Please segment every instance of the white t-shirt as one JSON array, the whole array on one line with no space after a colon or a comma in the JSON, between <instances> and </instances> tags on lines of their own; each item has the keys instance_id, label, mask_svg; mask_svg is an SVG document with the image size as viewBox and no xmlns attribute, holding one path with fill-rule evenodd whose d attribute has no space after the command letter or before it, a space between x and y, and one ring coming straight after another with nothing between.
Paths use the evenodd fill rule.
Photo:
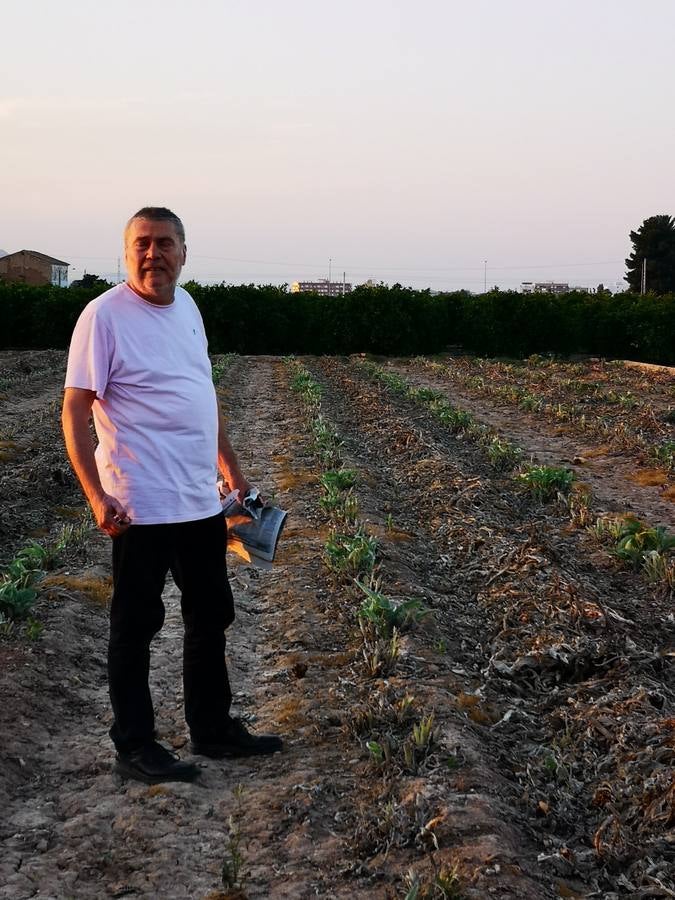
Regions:
<instances>
[{"instance_id":1,"label":"white t-shirt","mask_svg":"<svg viewBox=\"0 0 675 900\"><path fill-rule=\"evenodd\" d=\"M173 303L164 307L147 302L124 284L117 285L89 303L80 315L71 340L65 386L96 391L92 411L99 442L95 456L103 490L119 500L135 524L174 523L202 519L219 513L221 506L217 491L218 411L203 323L194 301L186 291L177 286Z\"/></svg>"}]
</instances>

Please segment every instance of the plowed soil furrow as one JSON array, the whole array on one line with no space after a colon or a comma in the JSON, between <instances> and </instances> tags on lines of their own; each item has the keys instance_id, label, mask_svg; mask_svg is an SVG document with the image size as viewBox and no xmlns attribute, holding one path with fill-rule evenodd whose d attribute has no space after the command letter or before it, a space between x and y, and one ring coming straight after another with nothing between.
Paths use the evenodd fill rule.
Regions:
<instances>
[{"instance_id":1,"label":"plowed soil furrow","mask_svg":"<svg viewBox=\"0 0 675 900\"><path fill-rule=\"evenodd\" d=\"M5 772L13 775L4 785L3 855L0 896L15 898L42 896L103 897L129 894L146 897L199 897L222 886L222 864L233 857L229 816L234 816L251 897L313 897L323 881L322 864L333 859L334 839L325 827L312 827L315 807L318 819L326 797L348 790L341 785L341 757L331 771L330 759L314 748L325 741L327 709L311 696L314 677L313 654L342 649L327 622L315 623L321 608L321 587L307 571L318 568L313 526L303 520L303 501L296 486L309 490L309 478L302 471L295 430L277 402L280 385L273 385L272 364L240 364L230 377L229 408L234 443L243 446L242 460L270 491L288 482L279 500L293 499L293 515L286 541L286 554L304 561L302 568L284 563L269 577L236 563L232 574L240 621L232 628L229 654L238 711L255 719L255 727L280 730L288 736L288 752L273 759L206 763L198 785L171 784L150 788L134 783L121 783L111 774L112 752L106 732L110 722L105 683L105 614L61 593L58 609L45 610L45 639L5 677L14 677L14 722L3 703L4 730L13 736L4 749ZM185 744L180 688L181 623L175 587L166 590L167 622L155 645L151 677L160 737L180 750ZM48 700L34 701L32 690L44 694L45 679L54 684ZM303 681L293 675L293 665L307 658ZM30 718L23 722L22 702Z\"/></svg>"},{"instance_id":2,"label":"plowed soil furrow","mask_svg":"<svg viewBox=\"0 0 675 900\"><path fill-rule=\"evenodd\" d=\"M42 369L29 392L19 383L0 400L0 563L4 563L29 538L47 540L55 535L64 524L71 522L85 511L84 501L65 457L60 422L65 357L62 352L48 351L52 358L53 369ZM32 366L33 353L25 350L20 358L27 358L26 367Z\"/></svg>"},{"instance_id":3,"label":"plowed soil furrow","mask_svg":"<svg viewBox=\"0 0 675 900\"><path fill-rule=\"evenodd\" d=\"M106 675L108 539L92 531L85 549L72 546L44 582L36 614L45 627L39 639L0 636L0 841L0 898L210 898L403 898L411 869L431 898L434 878L456 873L461 897L539 900L561 896L657 896L656 881L673 891L666 768L675 761L663 722L675 721L671 663L672 608L631 571L623 571L554 509L538 506L515 490L511 478L495 475L475 445L450 435L421 408L390 396L344 359L306 360L323 389L322 413L341 434L344 464L357 470L359 515L379 541L377 574L383 591L395 601L417 597L434 613L405 633L390 673L369 675L356 613L364 595L350 580L331 576L323 559L330 523L320 505L319 466L302 402L289 386L289 367L274 357L235 359L218 385L233 445L249 478L290 513L274 569L264 573L227 554L238 617L228 634L228 657L237 713L255 730L282 733L287 747L273 758L223 761L199 760L204 770L196 785L124 783L114 774ZM13 417L18 447L0 462L0 564L33 533L48 540L84 506L61 444L58 408L63 371L53 372L13 406L0 399L0 415ZM181 690L182 627L177 590L170 580L165 591L166 624L153 645L151 678L159 737L185 757L189 756ZM432 745L405 763L402 749L415 724L434 713ZM366 742L391 740L391 762L378 766ZM13 353L6 371L30 367L30 359Z\"/></svg>"},{"instance_id":4,"label":"plowed soil furrow","mask_svg":"<svg viewBox=\"0 0 675 900\"><path fill-rule=\"evenodd\" d=\"M326 410L346 439L350 461L369 471L373 491L365 510L379 522L384 518L376 503L381 496L394 498L386 509L410 536L407 573L402 574L400 550L384 552L397 558L391 573L399 573L398 591L440 582L445 565L446 599L437 591L426 591L453 660L474 677L463 689L479 696L474 702L476 736L493 750L500 776L512 779L512 798L519 794L521 810L553 858L552 871L590 885L603 883L604 860L588 849L604 814L593 810L590 800L602 772L578 772L584 790L560 793L554 813L545 797L558 791L535 771L559 739L558 731L568 703L576 709L605 697L609 685L625 700L645 689L661 692L673 709L672 673L660 665L661 654L673 639L669 604L652 597L645 603L645 587L631 574L620 573L574 535L564 535L561 520L519 503L512 488L489 471L476 448L447 434L413 404L390 398L343 363L325 359L310 368L321 374ZM647 704L645 714L658 734L668 719ZM610 781L624 778L617 758L604 765ZM625 796L623 812L616 819L624 829L631 817ZM651 772L643 756L645 797ZM660 846L658 832L644 838L649 846ZM568 861L558 853L563 846L574 848ZM624 858L634 864L640 851Z\"/></svg>"},{"instance_id":5,"label":"plowed soil furrow","mask_svg":"<svg viewBox=\"0 0 675 900\"><path fill-rule=\"evenodd\" d=\"M606 447L599 449L600 441L553 425L535 414L523 412L493 399L478 396L456 384L450 385L446 378L429 370L404 365L390 364L387 368L403 374L413 387L429 387L444 392L452 404L471 413L479 423L489 426L523 450L526 458L532 456L541 464L562 465L572 470L579 481L590 486L598 512L629 512L652 524L659 524L675 529L675 492L664 472L660 483L640 485L639 473L645 466L645 462L628 453Z\"/></svg>"}]
</instances>

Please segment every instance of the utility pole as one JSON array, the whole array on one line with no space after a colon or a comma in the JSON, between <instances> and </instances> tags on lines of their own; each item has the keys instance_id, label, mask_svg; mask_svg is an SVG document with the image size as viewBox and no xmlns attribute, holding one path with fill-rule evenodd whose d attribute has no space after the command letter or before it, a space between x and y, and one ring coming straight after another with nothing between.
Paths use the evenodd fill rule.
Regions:
<instances>
[{"instance_id":1,"label":"utility pole","mask_svg":"<svg viewBox=\"0 0 675 900\"><path fill-rule=\"evenodd\" d=\"M331 279L332 261L332 257L329 257L328 278L328 296L331 296Z\"/></svg>"},{"instance_id":2,"label":"utility pole","mask_svg":"<svg viewBox=\"0 0 675 900\"><path fill-rule=\"evenodd\" d=\"M121 261L119 256L118 255L117 262L117 284L121 283L121 270L120 265Z\"/></svg>"},{"instance_id":3,"label":"utility pole","mask_svg":"<svg viewBox=\"0 0 675 900\"><path fill-rule=\"evenodd\" d=\"M347 272L343 271L343 276L342 293L343 299L345 295L346 279L346 273Z\"/></svg>"},{"instance_id":4,"label":"utility pole","mask_svg":"<svg viewBox=\"0 0 675 900\"><path fill-rule=\"evenodd\" d=\"M642 295L646 294L646 267L647 259L643 258L642 262L641 277L641 293Z\"/></svg>"},{"instance_id":5,"label":"utility pole","mask_svg":"<svg viewBox=\"0 0 675 900\"><path fill-rule=\"evenodd\" d=\"M484 293L487 293L487 260L484 260Z\"/></svg>"}]
</instances>

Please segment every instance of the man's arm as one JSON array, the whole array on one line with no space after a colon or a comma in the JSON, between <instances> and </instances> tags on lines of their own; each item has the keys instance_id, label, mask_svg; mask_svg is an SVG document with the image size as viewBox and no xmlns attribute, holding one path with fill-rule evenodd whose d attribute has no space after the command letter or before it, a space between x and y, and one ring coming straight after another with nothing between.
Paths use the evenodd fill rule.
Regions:
<instances>
[{"instance_id":1,"label":"man's arm","mask_svg":"<svg viewBox=\"0 0 675 900\"><path fill-rule=\"evenodd\" d=\"M109 535L114 537L124 532L130 523L126 511L117 499L105 493L101 484L94 456L94 446L89 427L91 408L96 395L95 391L70 387L65 390L62 414L62 423L67 452L83 491L91 507L98 527Z\"/></svg>"},{"instance_id":2,"label":"man's arm","mask_svg":"<svg viewBox=\"0 0 675 900\"><path fill-rule=\"evenodd\" d=\"M239 489L241 500L252 487L241 471L236 455L229 441L222 411L219 410L218 447L218 464L224 479L230 490Z\"/></svg>"}]
</instances>

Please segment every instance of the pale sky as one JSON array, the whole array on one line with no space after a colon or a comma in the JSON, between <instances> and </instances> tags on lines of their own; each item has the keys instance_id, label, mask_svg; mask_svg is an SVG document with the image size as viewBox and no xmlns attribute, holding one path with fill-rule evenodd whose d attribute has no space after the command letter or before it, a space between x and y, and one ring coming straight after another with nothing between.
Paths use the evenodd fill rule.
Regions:
<instances>
[{"instance_id":1,"label":"pale sky","mask_svg":"<svg viewBox=\"0 0 675 900\"><path fill-rule=\"evenodd\" d=\"M122 0L103 4L73 0L3 0L0 23L0 247L7 251L36 249L71 263L71 280L86 270L115 279L125 219L142 205L168 205L184 220L189 258L183 277L205 281L280 283L327 276L330 257L333 277L359 283L368 278L436 289L483 289L486 259L488 286L516 287L524 280L554 280L615 288L625 273L630 231L652 214L674 214L675 96L672 55L675 38L675 0L341 0L340 4L318 0Z\"/></svg>"}]
</instances>

